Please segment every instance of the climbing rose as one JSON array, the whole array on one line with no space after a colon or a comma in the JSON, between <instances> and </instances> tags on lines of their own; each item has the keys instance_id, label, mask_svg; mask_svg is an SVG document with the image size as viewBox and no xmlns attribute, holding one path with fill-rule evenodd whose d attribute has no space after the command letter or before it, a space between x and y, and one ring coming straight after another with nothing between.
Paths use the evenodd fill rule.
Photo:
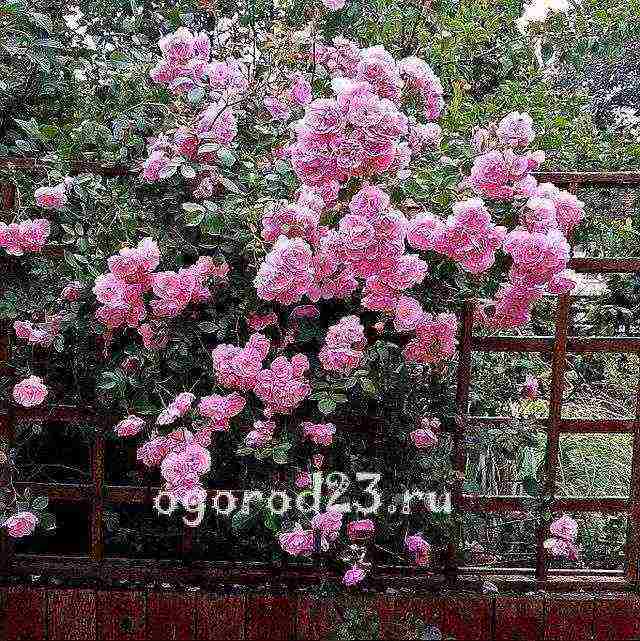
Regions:
<instances>
[{"instance_id":1,"label":"climbing rose","mask_svg":"<svg viewBox=\"0 0 640 641\"><path fill-rule=\"evenodd\" d=\"M74 281L65 286L65 287L61 293L61 298L69 302L73 302L78 301L82 290L82 284L78 281Z\"/></svg>"},{"instance_id":2,"label":"climbing rose","mask_svg":"<svg viewBox=\"0 0 640 641\"><path fill-rule=\"evenodd\" d=\"M310 473L305 471L301 471L296 477L295 482L295 486L300 489L309 488L312 484L312 477Z\"/></svg>"},{"instance_id":3,"label":"climbing rose","mask_svg":"<svg viewBox=\"0 0 640 641\"><path fill-rule=\"evenodd\" d=\"M535 133L533 129L533 119L526 113L521 113L514 111L503 118L498 125L497 130L497 134L498 138L503 145L514 147L525 147L535 140Z\"/></svg>"},{"instance_id":4,"label":"climbing rose","mask_svg":"<svg viewBox=\"0 0 640 641\"><path fill-rule=\"evenodd\" d=\"M347 374L357 367L364 355L363 351L366 344L364 329L357 316L352 315L344 317L336 324L330 327L325 338L325 343L319 353L319 358L324 368L330 371L337 371Z\"/></svg>"},{"instance_id":5,"label":"climbing rose","mask_svg":"<svg viewBox=\"0 0 640 641\"><path fill-rule=\"evenodd\" d=\"M431 547L427 541L423 539L419 534L406 537L405 544L407 549L413 556L415 564L419 566L428 565L430 560Z\"/></svg>"},{"instance_id":6,"label":"climbing rose","mask_svg":"<svg viewBox=\"0 0 640 641\"><path fill-rule=\"evenodd\" d=\"M271 364L270 368L264 369L258 374L254 391L257 396L263 401L269 414L277 413L284 414L289 414L311 393L311 388L304 376L309 367L308 359L305 355L295 354L289 362L284 356L277 357Z\"/></svg>"},{"instance_id":7,"label":"climbing rose","mask_svg":"<svg viewBox=\"0 0 640 641\"><path fill-rule=\"evenodd\" d=\"M438 441L436 434L431 430L427 428L420 428L409 433L412 441L417 449L424 449L434 447Z\"/></svg>"},{"instance_id":8,"label":"climbing rose","mask_svg":"<svg viewBox=\"0 0 640 641\"><path fill-rule=\"evenodd\" d=\"M171 449L169 439L162 437L157 437L141 445L137 451L137 460L139 461L148 467L154 467L159 465Z\"/></svg>"},{"instance_id":9,"label":"climbing rose","mask_svg":"<svg viewBox=\"0 0 640 641\"><path fill-rule=\"evenodd\" d=\"M139 433L144 427L144 420L134 415L129 415L115 426L115 431L118 436L123 437L130 437Z\"/></svg>"},{"instance_id":10,"label":"climbing rose","mask_svg":"<svg viewBox=\"0 0 640 641\"><path fill-rule=\"evenodd\" d=\"M550 531L553 536L569 541L575 541L578 528L577 522L572 518L564 514L563 516L553 521L550 527Z\"/></svg>"},{"instance_id":11,"label":"climbing rose","mask_svg":"<svg viewBox=\"0 0 640 641\"><path fill-rule=\"evenodd\" d=\"M275 421L255 421L253 430L249 432L245 438L245 444L247 447L260 449L264 447L272 440L276 427Z\"/></svg>"},{"instance_id":12,"label":"climbing rose","mask_svg":"<svg viewBox=\"0 0 640 641\"><path fill-rule=\"evenodd\" d=\"M317 514L312 518L311 523L312 528L320 531L322 543L326 546L331 542L338 538L343 519L343 514L332 510L326 512Z\"/></svg>"},{"instance_id":13,"label":"climbing rose","mask_svg":"<svg viewBox=\"0 0 640 641\"><path fill-rule=\"evenodd\" d=\"M12 515L5 521L4 526L7 530L8 534L13 538L18 538L31 535L34 531L39 519L34 513L27 511L23 511Z\"/></svg>"},{"instance_id":14,"label":"climbing rose","mask_svg":"<svg viewBox=\"0 0 640 641\"><path fill-rule=\"evenodd\" d=\"M186 392L184 392L177 395L167 408L161 412L156 421L160 425L167 425L173 423L178 418L187 413L191 407L195 398L193 394Z\"/></svg>"},{"instance_id":15,"label":"climbing rose","mask_svg":"<svg viewBox=\"0 0 640 641\"><path fill-rule=\"evenodd\" d=\"M251 336L244 348L226 344L218 345L212 352L213 367L217 382L226 387L242 390L252 390L255 386L263 365L263 361L268 354L271 344L270 340L262 334L256 333Z\"/></svg>"},{"instance_id":16,"label":"climbing rose","mask_svg":"<svg viewBox=\"0 0 640 641\"><path fill-rule=\"evenodd\" d=\"M342 9L346 5L346 0L321 0L324 6L328 9L334 11Z\"/></svg>"},{"instance_id":17,"label":"climbing rose","mask_svg":"<svg viewBox=\"0 0 640 641\"><path fill-rule=\"evenodd\" d=\"M440 314L436 317L426 313L424 318L416 328L416 337L409 342L404 350L406 361L428 364L437 362L452 357L455 351L455 342L457 326L456 316L452 314Z\"/></svg>"},{"instance_id":18,"label":"climbing rose","mask_svg":"<svg viewBox=\"0 0 640 641\"><path fill-rule=\"evenodd\" d=\"M18 404L24 407L31 407L39 405L43 402L47 395L48 391L41 378L33 375L16 384L13 389L13 398Z\"/></svg>"},{"instance_id":19,"label":"climbing rose","mask_svg":"<svg viewBox=\"0 0 640 641\"><path fill-rule=\"evenodd\" d=\"M246 400L236 392L234 392L226 396L214 394L209 396L202 397L198 406L198 410L201 415L210 419L210 427L215 431L225 431L229 429L229 420L240 413L244 408L246 404Z\"/></svg>"},{"instance_id":20,"label":"climbing rose","mask_svg":"<svg viewBox=\"0 0 640 641\"><path fill-rule=\"evenodd\" d=\"M27 219L18 224L14 223L7 225L4 223L0 223L0 247L4 248L8 254L18 256L31 252L35 253L40 252L46 243L50 233L50 224L48 220L44 219L35 219L33 220Z\"/></svg>"}]
</instances>

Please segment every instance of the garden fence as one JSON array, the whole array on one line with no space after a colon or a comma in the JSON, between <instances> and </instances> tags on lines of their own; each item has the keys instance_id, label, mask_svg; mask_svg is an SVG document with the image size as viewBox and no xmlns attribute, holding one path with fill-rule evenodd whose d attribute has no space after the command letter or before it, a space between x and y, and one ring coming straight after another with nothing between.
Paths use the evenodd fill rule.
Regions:
<instances>
[{"instance_id":1,"label":"garden fence","mask_svg":"<svg viewBox=\"0 0 640 641\"><path fill-rule=\"evenodd\" d=\"M471 416L468 411L472 379L471 356L476 352L539 353L551 359L551 383L548 420L544 421L547 439L543 493L551 499L551 511L626 513L628 517L625 570L549 570L543 543L548 534L548 522L538 527L535 568L460 567L455 560L461 556L453 543L448 546L446 563L441 573L431 574L422 569L378 564L372 568L371 582L380 585L408 585L430 588L443 585L460 589L479 585L484 577L498 584L520 589L566 590L571 589L621 590L639 585L640 528L640 390L635 390L635 418L612 420L567 419L562 417L563 393L568 354L640 352L640 336L590 337L568 335L572 295L558 296L553 336L475 336L473 327L474 301L467 301L461 311L456 403L457 412L453 434L453 460L455 469L462 474L465 469L465 435L471 425L500 425L510 418ZM0 438L11 444L15 421L27 418L61 421L91 420L98 428L90 450L91 482L77 483L16 483L16 489L50 497L54 513L56 505L71 504L90 512L89 555L81 556L15 554L11 541L4 535L0 551L0 566L8 577L50 576L93 586L112 586L134 582L211 587L234 584L305 585L331 573L319 563L308 567L290 566L284 561L271 564L257 564L205 561L193 559L194 529L185 526L173 559L160 561L106 557L104 549L104 505L151 506L158 487L110 485L105 480L105 433L113 427L114 417L100 415L90 408L61 406L26 409L12 406L3 407L0 416ZM629 497L577 498L556 496L559 447L561 434L614 434L626 433L633 436L632 477ZM640 186L640 173L621 172L611 173L550 172L537 174L538 179L567 187L573 192L583 187ZM486 496L464 493L461 482L452 494L453 510L458 513L505 514L526 510L523 496ZM580 258L572 258L570 268L582 274L640 273L640 258ZM132 173L126 168L77 163L72 167L75 173L87 171L113 177ZM10 327L5 324L0 339L0 365L6 374L10 374ZM11 183L0 187L0 211L4 220L10 217L15 203ZM18 171L38 171L42 163L23 159L0 159L0 168L11 166ZM89 608L95 618L96 598L100 604L101 593L91 593ZM59 605L51 594L48 607L51 614L58 612ZM146 606L148 616L155 612L151 596ZM497 603L493 603L489 621L495 621ZM536 620L538 604L532 604L532 616ZM33 608L45 607L40 601Z\"/></svg>"}]
</instances>

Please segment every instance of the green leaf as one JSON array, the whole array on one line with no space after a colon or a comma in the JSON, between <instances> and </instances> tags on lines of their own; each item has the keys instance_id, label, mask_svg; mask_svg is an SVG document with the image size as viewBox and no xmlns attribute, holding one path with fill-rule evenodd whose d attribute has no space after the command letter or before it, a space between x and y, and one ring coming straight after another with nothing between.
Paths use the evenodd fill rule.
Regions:
<instances>
[{"instance_id":1,"label":"green leaf","mask_svg":"<svg viewBox=\"0 0 640 641\"><path fill-rule=\"evenodd\" d=\"M210 321L204 321L197 324L200 330L205 333L216 333L220 327L217 323Z\"/></svg>"},{"instance_id":2,"label":"green leaf","mask_svg":"<svg viewBox=\"0 0 640 641\"><path fill-rule=\"evenodd\" d=\"M47 496L37 496L32 502L32 509L39 511L46 509L48 505L49 501Z\"/></svg>"},{"instance_id":3,"label":"green leaf","mask_svg":"<svg viewBox=\"0 0 640 641\"><path fill-rule=\"evenodd\" d=\"M260 513L259 511L251 511L247 514L242 510L238 510L233 515L231 519L231 526L234 533L238 534L251 528L257 520Z\"/></svg>"},{"instance_id":4,"label":"green leaf","mask_svg":"<svg viewBox=\"0 0 640 641\"><path fill-rule=\"evenodd\" d=\"M195 178L196 174L195 170L192 166L187 164L184 164L180 166L180 171L183 177L187 179L191 179Z\"/></svg>"},{"instance_id":5,"label":"green leaf","mask_svg":"<svg viewBox=\"0 0 640 641\"><path fill-rule=\"evenodd\" d=\"M56 518L54 514L45 512L39 515L39 525L42 529L47 530L52 530L56 528Z\"/></svg>"},{"instance_id":6,"label":"green leaf","mask_svg":"<svg viewBox=\"0 0 640 641\"><path fill-rule=\"evenodd\" d=\"M321 413L325 415L328 415L335 411L337 405L334 400L329 398L325 398L318 402L318 408Z\"/></svg>"}]
</instances>

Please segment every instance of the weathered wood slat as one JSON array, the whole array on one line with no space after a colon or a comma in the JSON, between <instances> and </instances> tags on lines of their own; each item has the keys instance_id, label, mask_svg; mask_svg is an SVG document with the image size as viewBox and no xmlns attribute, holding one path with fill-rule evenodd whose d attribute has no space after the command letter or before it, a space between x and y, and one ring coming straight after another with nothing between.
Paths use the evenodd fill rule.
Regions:
<instances>
[{"instance_id":1,"label":"weathered wood slat","mask_svg":"<svg viewBox=\"0 0 640 641\"><path fill-rule=\"evenodd\" d=\"M96 638L96 596L94 591L88 590L80 590L67 589L49 591L47 612L48 626L48 639L63 639L67 641L77 640L82 641Z\"/></svg>"},{"instance_id":2,"label":"weathered wood slat","mask_svg":"<svg viewBox=\"0 0 640 641\"><path fill-rule=\"evenodd\" d=\"M640 639L640 596L631 596L607 598L596 598L594 604L594 624L595 640L600 641L627 641Z\"/></svg>"},{"instance_id":3,"label":"weathered wood slat","mask_svg":"<svg viewBox=\"0 0 640 641\"><path fill-rule=\"evenodd\" d=\"M640 271L640 258L584 258L574 258L569 261L568 267L579 273L630 273Z\"/></svg>"},{"instance_id":4,"label":"weathered wood slat","mask_svg":"<svg viewBox=\"0 0 640 641\"><path fill-rule=\"evenodd\" d=\"M130 591L98 591L96 595L97 613L97 638L101 641L145 641L147 637L146 616L146 593Z\"/></svg>"},{"instance_id":5,"label":"weathered wood slat","mask_svg":"<svg viewBox=\"0 0 640 641\"><path fill-rule=\"evenodd\" d=\"M149 592L147 596L147 640L157 640L164 639L173 641L192 640L196 638L196 596L177 593Z\"/></svg>"},{"instance_id":6,"label":"weathered wood slat","mask_svg":"<svg viewBox=\"0 0 640 641\"><path fill-rule=\"evenodd\" d=\"M571 598L561 597L549 598L545 604L545 641L584 641L592 638L594 619L594 604L593 597L587 596L581 598L576 596Z\"/></svg>"},{"instance_id":7,"label":"weathered wood slat","mask_svg":"<svg viewBox=\"0 0 640 641\"><path fill-rule=\"evenodd\" d=\"M245 638L245 598L240 596L229 596L203 595L200 599L197 611L197 637L199 641L225 641L229 639L236 639L241 640Z\"/></svg>"},{"instance_id":8,"label":"weathered wood slat","mask_svg":"<svg viewBox=\"0 0 640 641\"><path fill-rule=\"evenodd\" d=\"M286 596L261 596L251 596L247 598L246 635L246 640L254 640L287 641L295 638L296 603Z\"/></svg>"},{"instance_id":9,"label":"weathered wood slat","mask_svg":"<svg viewBox=\"0 0 640 641\"><path fill-rule=\"evenodd\" d=\"M444 636L451 635L458 641L485 641L492 637L492 629L493 607L492 600L488 598L471 594L457 594L443 598L442 613L442 626L441 630Z\"/></svg>"},{"instance_id":10,"label":"weathered wood slat","mask_svg":"<svg viewBox=\"0 0 640 641\"><path fill-rule=\"evenodd\" d=\"M1 637L7 641L34 641L47 639L47 612L46 591L23 587L7 587L5 595L5 616L4 625L0 627Z\"/></svg>"},{"instance_id":11,"label":"weathered wood slat","mask_svg":"<svg viewBox=\"0 0 640 641\"><path fill-rule=\"evenodd\" d=\"M517 597L498 596L495 600L495 626L494 637L495 641L537 641L543 638L544 630L544 602L539 598L523 596Z\"/></svg>"},{"instance_id":12,"label":"weathered wood slat","mask_svg":"<svg viewBox=\"0 0 640 641\"><path fill-rule=\"evenodd\" d=\"M379 597L377 607L380 620L380 626L381 638L390 640L411 638L413 621L416 617L426 625L442 628L443 608L443 600L437 597L428 596L417 598L406 596L393 598L383 595Z\"/></svg>"},{"instance_id":13,"label":"weathered wood slat","mask_svg":"<svg viewBox=\"0 0 640 641\"><path fill-rule=\"evenodd\" d=\"M330 601L306 596L301 596L298 600L296 620L296 631L295 638L300 641L324 641L329 633L336 624L336 619L334 615L334 609Z\"/></svg>"}]
</instances>

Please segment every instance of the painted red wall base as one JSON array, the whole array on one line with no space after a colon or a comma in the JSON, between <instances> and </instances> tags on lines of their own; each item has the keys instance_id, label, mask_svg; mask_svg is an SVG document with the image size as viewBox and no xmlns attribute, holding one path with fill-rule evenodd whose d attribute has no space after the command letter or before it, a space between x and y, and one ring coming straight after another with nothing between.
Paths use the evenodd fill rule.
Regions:
<instances>
[{"instance_id":1,"label":"painted red wall base","mask_svg":"<svg viewBox=\"0 0 640 641\"><path fill-rule=\"evenodd\" d=\"M201 640L309 640L320 641L326 637L331 622L331 609L305 596L218 596L204 593L124 591L104 591L65 589L61 590L10 587L0 589L0 640L85 640L89 639L130 640L196 639ZM380 617L381 639L399 639L398 625L409 612L428 623L439 626L444 636L462 641L606 640L617 641L640 639L640 597L626 594L597 595L507 596L486 597L473 594L456 593L451 595L419 598L397 598L382 596L372 599Z\"/></svg>"}]
</instances>

